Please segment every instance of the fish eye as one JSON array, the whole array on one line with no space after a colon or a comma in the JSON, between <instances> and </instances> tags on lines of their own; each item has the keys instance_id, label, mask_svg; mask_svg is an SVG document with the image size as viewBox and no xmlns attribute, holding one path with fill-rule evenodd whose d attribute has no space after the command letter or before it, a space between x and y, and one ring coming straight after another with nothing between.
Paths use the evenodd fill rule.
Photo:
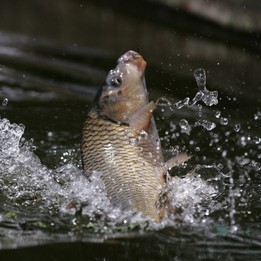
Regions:
<instances>
[{"instance_id":1,"label":"fish eye","mask_svg":"<svg viewBox=\"0 0 261 261\"><path fill-rule=\"evenodd\" d=\"M110 80L110 85L112 85L114 87L119 87L121 85L122 81L123 80L119 77L115 77Z\"/></svg>"}]
</instances>

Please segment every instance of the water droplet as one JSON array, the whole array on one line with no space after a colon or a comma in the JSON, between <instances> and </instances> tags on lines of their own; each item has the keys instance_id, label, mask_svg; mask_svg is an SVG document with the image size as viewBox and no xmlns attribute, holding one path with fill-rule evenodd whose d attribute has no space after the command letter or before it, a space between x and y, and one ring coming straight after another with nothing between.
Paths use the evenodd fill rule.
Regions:
<instances>
[{"instance_id":1,"label":"water droplet","mask_svg":"<svg viewBox=\"0 0 261 261\"><path fill-rule=\"evenodd\" d=\"M220 120L221 125L227 125L228 123L228 119L224 117L221 117Z\"/></svg>"},{"instance_id":2,"label":"water droplet","mask_svg":"<svg viewBox=\"0 0 261 261\"><path fill-rule=\"evenodd\" d=\"M204 95L205 94L201 91L197 92L195 96L189 104L190 108L191 107L197 103L199 101L201 101Z\"/></svg>"},{"instance_id":3,"label":"water droplet","mask_svg":"<svg viewBox=\"0 0 261 261\"><path fill-rule=\"evenodd\" d=\"M208 106L210 106L218 104L218 92L216 91L210 91L206 90L202 93L204 94L202 98L202 101Z\"/></svg>"},{"instance_id":4,"label":"water droplet","mask_svg":"<svg viewBox=\"0 0 261 261\"><path fill-rule=\"evenodd\" d=\"M222 170L223 168L223 166L220 162L217 166L218 169Z\"/></svg>"},{"instance_id":5,"label":"water droplet","mask_svg":"<svg viewBox=\"0 0 261 261\"><path fill-rule=\"evenodd\" d=\"M260 171L261 169L261 164L258 162L252 160L251 162L251 166L257 171Z\"/></svg>"},{"instance_id":6,"label":"water droplet","mask_svg":"<svg viewBox=\"0 0 261 261\"><path fill-rule=\"evenodd\" d=\"M188 105L190 98L188 97L174 104L174 106L178 109L180 109L187 105Z\"/></svg>"},{"instance_id":7,"label":"water droplet","mask_svg":"<svg viewBox=\"0 0 261 261\"><path fill-rule=\"evenodd\" d=\"M258 112L254 114L254 120L260 120L261 118L261 113L259 110Z\"/></svg>"},{"instance_id":8,"label":"water droplet","mask_svg":"<svg viewBox=\"0 0 261 261\"><path fill-rule=\"evenodd\" d=\"M199 90L202 91L206 90L206 74L204 69L202 68L195 70L194 75Z\"/></svg>"},{"instance_id":9,"label":"water droplet","mask_svg":"<svg viewBox=\"0 0 261 261\"><path fill-rule=\"evenodd\" d=\"M242 126L238 123L239 124L235 124L234 129L236 132L240 132L239 131L241 127Z\"/></svg>"},{"instance_id":10,"label":"water droplet","mask_svg":"<svg viewBox=\"0 0 261 261\"><path fill-rule=\"evenodd\" d=\"M216 118L220 118L221 114L221 112L220 111L216 111L215 116Z\"/></svg>"},{"instance_id":11,"label":"water droplet","mask_svg":"<svg viewBox=\"0 0 261 261\"><path fill-rule=\"evenodd\" d=\"M139 147L138 150L141 152L143 152L143 147ZM144 164L143 163L143 165L144 165Z\"/></svg>"},{"instance_id":12,"label":"water droplet","mask_svg":"<svg viewBox=\"0 0 261 261\"><path fill-rule=\"evenodd\" d=\"M54 135L54 133L50 131L48 131L47 134L48 137L53 137Z\"/></svg>"},{"instance_id":13,"label":"water droplet","mask_svg":"<svg viewBox=\"0 0 261 261\"><path fill-rule=\"evenodd\" d=\"M240 142L242 146L246 146L247 142L246 144L246 138L247 137L243 136L241 137L240 138Z\"/></svg>"},{"instance_id":14,"label":"water droplet","mask_svg":"<svg viewBox=\"0 0 261 261\"><path fill-rule=\"evenodd\" d=\"M173 104L168 99L164 97L159 97L161 98L158 98L156 102L156 106L162 106L167 107L172 110Z\"/></svg>"},{"instance_id":15,"label":"water droplet","mask_svg":"<svg viewBox=\"0 0 261 261\"><path fill-rule=\"evenodd\" d=\"M256 136L253 138L253 142L256 144L260 144L261 142L261 138Z\"/></svg>"},{"instance_id":16,"label":"water droplet","mask_svg":"<svg viewBox=\"0 0 261 261\"><path fill-rule=\"evenodd\" d=\"M182 119L181 121L180 119L179 125L180 125L182 129L186 129L186 128L188 125L188 121L184 119Z\"/></svg>"},{"instance_id":17,"label":"water droplet","mask_svg":"<svg viewBox=\"0 0 261 261\"><path fill-rule=\"evenodd\" d=\"M206 129L210 131L216 127L216 124L213 122L211 122L207 120L200 120L196 122L195 126L201 126Z\"/></svg>"},{"instance_id":18,"label":"water droplet","mask_svg":"<svg viewBox=\"0 0 261 261\"><path fill-rule=\"evenodd\" d=\"M129 140L129 144L132 145L136 145L138 142L139 141L135 138L130 138Z\"/></svg>"},{"instance_id":19,"label":"water droplet","mask_svg":"<svg viewBox=\"0 0 261 261\"><path fill-rule=\"evenodd\" d=\"M7 106L8 102L8 99L6 98L4 98L3 102L2 100L2 105L5 106Z\"/></svg>"},{"instance_id":20,"label":"water droplet","mask_svg":"<svg viewBox=\"0 0 261 261\"><path fill-rule=\"evenodd\" d=\"M202 105L200 104L198 104L198 110L199 108L198 112L198 116L201 117L202 117Z\"/></svg>"},{"instance_id":21,"label":"water droplet","mask_svg":"<svg viewBox=\"0 0 261 261\"><path fill-rule=\"evenodd\" d=\"M140 133L140 138L142 139L146 139L148 137L148 133L146 131L142 130Z\"/></svg>"},{"instance_id":22,"label":"water droplet","mask_svg":"<svg viewBox=\"0 0 261 261\"><path fill-rule=\"evenodd\" d=\"M185 133L189 134L191 130L191 127L186 119L181 119L179 123L180 127L181 127L181 131L184 133Z\"/></svg>"}]
</instances>

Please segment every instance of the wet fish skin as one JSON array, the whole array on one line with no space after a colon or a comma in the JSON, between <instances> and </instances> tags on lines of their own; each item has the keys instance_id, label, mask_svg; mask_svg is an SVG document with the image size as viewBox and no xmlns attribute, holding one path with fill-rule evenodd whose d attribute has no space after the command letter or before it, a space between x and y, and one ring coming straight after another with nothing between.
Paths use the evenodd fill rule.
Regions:
<instances>
[{"instance_id":1,"label":"wet fish skin","mask_svg":"<svg viewBox=\"0 0 261 261\"><path fill-rule=\"evenodd\" d=\"M84 168L90 175L92 171L99 171L106 188L108 196L113 204L125 210L137 210L142 212L146 216L150 216L158 221L160 212L156 205L159 198L158 197L162 189L162 185L164 181L162 176L157 171L157 167L161 165L157 161L157 152L151 153L151 144L145 139L137 142L138 136L126 125L120 125L105 118L92 111L88 116L85 122L83 134L85 138L82 144Z\"/></svg>"},{"instance_id":2,"label":"wet fish skin","mask_svg":"<svg viewBox=\"0 0 261 261\"><path fill-rule=\"evenodd\" d=\"M165 207L161 203L161 197L167 173L167 169L172 167L170 163L166 166L164 165L159 138L155 122L152 113L155 108L155 104L149 101L145 82L144 73L146 67L146 63L140 54L133 51L129 51L119 58L117 66L109 72L105 83L100 89L94 102L94 104L87 116L83 129L81 150L84 169L89 176L94 171L100 172L107 191L108 196L113 204L125 210L137 210L157 221L161 219L165 211Z\"/></svg>"}]
</instances>

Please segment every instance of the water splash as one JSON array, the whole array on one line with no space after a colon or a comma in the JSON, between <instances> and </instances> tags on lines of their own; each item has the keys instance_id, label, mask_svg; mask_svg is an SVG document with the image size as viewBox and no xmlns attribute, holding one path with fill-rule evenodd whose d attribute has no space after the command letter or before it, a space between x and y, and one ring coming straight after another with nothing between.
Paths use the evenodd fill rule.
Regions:
<instances>
[{"instance_id":1,"label":"water splash","mask_svg":"<svg viewBox=\"0 0 261 261\"><path fill-rule=\"evenodd\" d=\"M201 98L202 101L208 106L210 106L218 104L218 92L216 91L211 91L207 90L206 85L206 74L204 69L200 68L200 69L195 70L194 75L199 91L196 95L195 97L200 94Z\"/></svg>"},{"instance_id":2,"label":"water splash","mask_svg":"<svg viewBox=\"0 0 261 261\"><path fill-rule=\"evenodd\" d=\"M141 214L134 211L123 211L111 205L110 201L107 197L105 187L100 177L100 173L94 172L88 179L77 166L69 163L55 169L50 169L43 165L34 152L33 140L25 141L23 137L25 126L10 123L7 119L0 119L0 162L5 164L0 164L0 184L1 190L6 200L6 204L12 206L17 206L18 210L23 205L23 213L27 212L28 220L25 217L25 222L29 222L32 218L40 222L45 223L39 215L38 211L30 216L30 209L35 209L40 210L42 214L48 214L54 226L59 226L59 222L63 219L63 215L67 216L71 216L70 222L74 222L73 226L88 226L96 231L104 231L105 226L107 231L113 231L115 226L124 229L138 226L143 229L159 229L174 221L165 218L160 224L153 222L150 218L144 217ZM187 179L175 180L169 184L169 191L174 199L182 198L183 206L179 200L174 202L172 207L187 208L183 214L186 221L191 220L196 211L193 205L198 205L207 198L203 194L210 196L214 192L210 185L206 185L206 182L199 179L185 178ZM72 221L80 214L85 219L84 224ZM18 211L9 213L13 216L18 216L23 215ZM192 189L195 195L191 198ZM178 183L179 190L175 189ZM60 216L57 224L57 215Z\"/></svg>"},{"instance_id":3,"label":"water splash","mask_svg":"<svg viewBox=\"0 0 261 261\"><path fill-rule=\"evenodd\" d=\"M122 231L134 228L147 229L157 229L170 225L175 226L177 220L197 226L207 224L217 220L211 214L218 216L218 222L228 223L225 218L229 219L232 234L239 230L237 212L240 191L236 179L232 176L237 174L234 170L238 163L239 167L240 179L246 183L249 178L249 169L261 170L258 160L261 156L250 150L248 155L242 155L235 158L235 162L231 161L232 172L226 169L228 165L227 160L231 151L226 147L226 139L230 139L233 134L238 136L232 137L240 148L247 148L254 144L260 147L260 136L249 137L240 132L234 131L219 133L212 131L217 124L205 119L200 100L206 105L211 107L213 102L203 101L206 81L201 81L200 90L192 100L187 98L173 105L167 98L160 98L157 105L171 107L173 110L196 105L199 111L199 120L192 124L185 118L179 121L178 126L170 121L171 128L165 134L165 138L180 145L173 147L173 153L177 154L180 150L191 149L196 155L205 153L204 157L196 156L196 160L201 160L201 168L209 160L205 151L210 149L214 151L218 162L222 160L217 169L215 163L211 162L209 169L202 172L197 168L192 175L186 175L182 178L174 177L168 185L168 189L171 196L171 205L176 211L171 220L165 219L158 225L136 212L124 212L112 206L107 196L99 173L94 173L89 180L75 164L64 164L61 157L62 167L51 169L44 166L34 152L35 148L32 140L27 142L23 137L25 125L12 124L6 119L0 119L0 179L1 199L5 201L7 212L0 215L0 225L2 220L13 223L15 215L19 218L23 213L18 211L22 207L27 216L22 218L27 225L33 219L38 224L37 229L47 226L51 223L53 227L59 227L61 223L66 224L66 232L72 234L77 230L86 229L105 233L115 231L115 227ZM198 125L210 131L204 137L204 146L198 141L202 139L202 133L193 138L193 131ZM220 192L221 177L229 180L225 183L227 195L220 200L215 200ZM220 122L225 120L221 116L221 112L217 111L216 116L217 121L224 130L229 126ZM41 219L39 212L49 217L51 221L44 224L45 220ZM176 139L181 139L183 134L189 142L187 147L183 146L184 142ZM47 139L54 141L55 133L49 131ZM227 216L217 215L221 211L227 211ZM140 138L146 138L145 132ZM184 166L184 174L188 172ZM215 169L215 175L210 176ZM29 210L34 209L33 215ZM259 120L256 115L254 120ZM240 173L245 168L245 173ZM247 200L243 198L246 202L241 203L247 204ZM65 156L66 152L61 155Z\"/></svg>"},{"instance_id":4,"label":"water splash","mask_svg":"<svg viewBox=\"0 0 261 261\"><path fill-rule=\"evenodd\" d=\"M251 135L246 132L242 123L237 123L231 126L232 121L231 116L227 117L222 116L223 111L218 110L212 111L213 115L205 113L203 106L212 106L218 104L218 92L214 91L209 91L206 86L206 72L202 69L197 69L194 75L198 87L198 91L192 100L188 97L175 103L171 103L167 98L160 99L159 105L167 107L172 111L181 109L185 107L196 109L198 110L198 119L193 123L192 121L182 117L178 122L174 120L170 122L170 127L168 132L162 141L166 142L166 146L170 146L172 141L175 145L175 152L171 155L175 155L181 151L187 150L192 156L192 162L195 157L201 167L208 161L210 168L204 171L204 176L214 171L215 175L210 184L217 183L216 191L223 191L223 197L218 201L212 203L208 203L207 209L199 207L199 212L200 219L195 218L197 217L195 208L187 213L183 213L189 208L189 201L187 198L187 204L181 212L181 220L185 220L193 222L200 220L205 223L212 219L207 218L213 214L222 212L224 216L219 216L218 221L228 224L229 232L235 235L240 229L240 220L239 216L242 215L249 218L252 211L246 211L249 207L253 193L251 180L260 180L260 178L255 172L260 170L260 164L256 160L261 158L260 149L261 138L254 133ZM259 108L254 115L252 120L254 128L257 126L256 121L261 120ZM193 131L198 126L202 127L209 132ZM184 194L173 195L174 201L179 202L178 196L184 196ZM196 198L190 188L186 188L187 191ZM179 184L179 181L176 176L173 180ZM200 169L195 168L195 173L199 173ZM249 122L247 128L249 132L251 129ZM208 158L211 150L212 159ZM183 188L175 187L177 191ZM231 148L231 142L235 144ZM211 191L211 187L210 189L201 191ZM261 189L255 186L258 191ZM215 129L218 125L219 129ZM184 174L182 171L177 171ZM258 216L253 219L258 219Z\"/></svg>"},{"instance_id":5,"label":"water splash","mask_svg":"<svg viewBox=\"0 0 261 261\"><path fill-rule=\"evenodd\" d=\"M171 110L173 111L177 109L181 109L184 107L191 107L195 106L198 102L202 101L205 105L210 106L217 105L218 103L218 92L216 91L209 91L206 86L206 75L205 70L201 68L202 69L198 69L194 72L194 76L199 90L194 97L194 98L190 99L190 97L188 97L173 104L171 101L164 97L160 97L156 102L156 105L159 106L167 107Z\"/></svg>"},{"instance_id":6,"label":"water splash","mask_svg":"<svg viewBox=\"0 0 261 261\"><path fill-rule=\"evenodd\" d=\"M206 86L206 74L204 69L201 68L194 71L194 76L199 90L191 100L190 97L188 97L175 103L173 103L165 97L160 97L156 102L156 106L167 107L172 111L179 110L185 107L191 108L197 105L198 115L200 119L193 124L188 124L186 119L182 119L179 124L181 128L181 132L185 133L190 134L193 127L201 126L202 127L209 131L213 130L217 126L215 122L210 121L206 119L202 119L203 113L203 106L198 102L202 101L206 106L212 106L218 104L218 91L209 91ZM228 125L228 118L221 118L219 123L222 125ZM221 111L217 111L215 115L216 118L220 118Z\"/></svg>"},{"instance_id":7,"label":"water splash","mask_svg":"<svg viewBox=\"0 0 261 261\"><path fill-rule=\"evenodd\" d=\"M204 119L204 120L202 119L197 121L196 120L195 126L201 126L209 131L213 130L216 126L216 125L215 123Z\"/></svg>"},{"instance_id":8,"label":"water splash","mask_svg":"<svg viewBox=\"0 0 261 261\"><path fill-rule=\"evenodd\" d=\"M182 179L178 177L173 177L171 181L168 185L171 189L170 194L172 205L179 213L179 215L176 214L175 218L187 223L193 224L197 224L202 222L202 217L198 220L195 214L203 210L204 208L201 203L210 199L217 195L217 191L214 187L210 185L199 176L195 173L194 175L188 175Z\"/></svg>"}]
</instances>

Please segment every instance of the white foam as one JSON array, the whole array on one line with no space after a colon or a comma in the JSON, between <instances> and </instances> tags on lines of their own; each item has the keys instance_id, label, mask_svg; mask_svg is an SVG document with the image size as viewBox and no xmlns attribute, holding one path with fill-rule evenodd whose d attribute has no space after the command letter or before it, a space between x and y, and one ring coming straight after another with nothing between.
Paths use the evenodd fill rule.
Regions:
<instances>
[{"instance_id":1,"label":"white foam","mask_svg":"<svg viewBox=\"0 0 261 261\"><path fill-rule=\"evenodd\" d=\"M190 223L192 224L196 222L201 222L201 220L197 220L195 215L199 210L201 203L209 200L213 197L217 195L217 191L197 174L193 175L189 174L183 178L175 177L172 178L168 185L170 196L172 200L171 204L173 208L179 210L176 218L182 219L186 223Z\"/></svg>"},{"instance_id":2,"label":"white foam","mask_svg":"<svg viewBox=\"0 0 261 261\"><path fill-rule=\"evenodd\" d=\"M157 224L149 218L144 218L141 213L130 211L122 211L118 208L112 206L106 194L105 186L100 177L100 173L94 172L89 178L83 174L79 168L72 164L66 164L54 170L48 169L33 152L31 142L21 142L25 127L22 125L12 124L6 119L0 119L0 183L1 189L5 196L12 202L23 205L23 211L26 211L26 206L33 207L36 201L40 205L43 212L54 209L61 215L75 215L78 211L84 216L91 218L95 221L97 217L107 226L115 227L118 223L132 227L138 224L141 227L149 222L150 226L155 229L170 224L171 220L165 219L161 224ZM189 176L182 179L176 177L172 179L169 185L172 201L173 208L183 208L182 215L185 222L193 223L195 220L196 206L208 198L215 194L215 190L203 180L198 177Z\"/></svg>"}]
</instances>

